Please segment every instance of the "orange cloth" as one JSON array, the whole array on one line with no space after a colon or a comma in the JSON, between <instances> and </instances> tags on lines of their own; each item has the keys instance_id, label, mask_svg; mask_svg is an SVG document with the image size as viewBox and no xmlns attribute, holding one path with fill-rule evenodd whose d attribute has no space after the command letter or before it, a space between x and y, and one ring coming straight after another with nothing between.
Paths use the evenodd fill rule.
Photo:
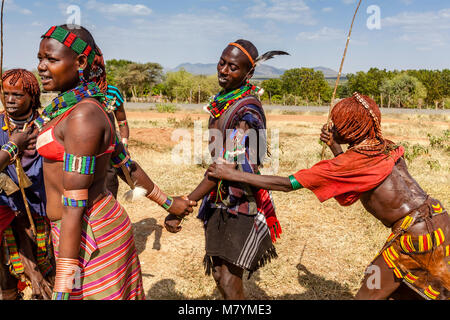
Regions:
<instances>
[{"instance_id":1,"label":"orange cloth","mask_svg":"<svg viewBox=\"0 0 450 320\"><path fill-rule=\"evenodd\" d=\"M309 189L316 195L321 203L333 197L343 206L348 206L359 200L361 193L368 191L376 187L384 181L392 171L395 164L404 153L404 148L401 146L387 154L382 154L370 157L359 153L355 151L350 150L332 159L320 161L311 168L298 171L294 176L302 186Z\"/></svg>"}]
</instances>

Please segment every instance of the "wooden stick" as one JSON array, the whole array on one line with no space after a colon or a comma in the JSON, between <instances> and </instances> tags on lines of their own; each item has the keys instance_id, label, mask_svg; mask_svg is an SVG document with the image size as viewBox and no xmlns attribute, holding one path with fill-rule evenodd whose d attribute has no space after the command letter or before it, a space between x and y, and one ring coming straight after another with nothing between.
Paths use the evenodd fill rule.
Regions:
<instances>
[{"instance_id":1,"label":"wooden stick","mask_svg":"<svg viewBox=\"0 0 450 320\"><path fill-rule=\"evenodd\" d=\"M4 118L7 129L8 135L10 135L10 125L8 116L6 110L6 104L3 85L3 79L2 81L3 75L3 20L4 4L5 0L2 0L0 22L1 26L0 31L0 44L1 48L0 59L0 87L1 93L0 97L3 105L5 114ZM28 203L23 185L25 181L24 176L24 172L19 158L17 158L15 162L16 167L16 171L18 178L19 186L25 206L27 215L30 223L32 232L35 237L37 233L35 225L30 210Z\"/></svg>"},{"instance_id":2,"label":"wooden stick","mask_svg":"<svg viewBox=\"0 0 450 320\"><path fill-rule=\"evenodd\" d=\"M354 22L358 11L361 4L362 0L359 0L359 2L356 9L354 14L353 17L349 31L345 48L342 60L340 66L334 89L331 101L328 115L327 126L328 130L330 130L331 118L331 112L334 107L334 102L339 82L342 72L343 66L345 59L350 39ZM321 155L321 158L323 161L324 157L327 146L326 143L323 147Z\"/></svg>"},{"instance_id":3,"label":"wooden stick","mask_svg":"<svg viewBox=\"0 0 450 320\"><path fill-rule=\"evenodd\" d=\"M132 180L130 173L124 164L123 166L122 164L121 168L124 175L126 179L127 183L132 190L136 189L135 188L134 182Z\"/></svg>"}]
</instances>

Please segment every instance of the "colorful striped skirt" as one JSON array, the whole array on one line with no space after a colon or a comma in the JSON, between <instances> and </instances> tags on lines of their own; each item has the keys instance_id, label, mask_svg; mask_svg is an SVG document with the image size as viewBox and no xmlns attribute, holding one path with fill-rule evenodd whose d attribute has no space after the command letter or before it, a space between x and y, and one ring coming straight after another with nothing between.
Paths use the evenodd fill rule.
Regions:
<instances>
[{"instance_id":1,"label":"colorful striped skirt","mask_svg":"<svg viewBox=\"0 0 450 320\"><path fill-rule=\"evenodd\" d=\"M70 300L144 300L145 296L139 259L136 251L131 222L125 210L113 196L110 194L89 208L83 217L82 226L82 236L79 259L81 269L80 274L76 277ZM52 237L56 259L58 256L60 225L61 221L52 222Z\"/></svg>"},{"instance_id":2,"label":"colorful striped skirt","mask_svg":"<svg viewBox=\"0 0 450 320\"><path fill-rule=\"evenodd\" d=\"M437 199L428 198L424 204L404 218L399 230L393 231L380 253L383 257L384 261L393 272L398 281L402 281L422 297L429 300L445 300L450 299L450 219L448 213ZM419 223L425 224L427 232L424 233L422 228L414 229Z\"/></svg>"}]
</instances>

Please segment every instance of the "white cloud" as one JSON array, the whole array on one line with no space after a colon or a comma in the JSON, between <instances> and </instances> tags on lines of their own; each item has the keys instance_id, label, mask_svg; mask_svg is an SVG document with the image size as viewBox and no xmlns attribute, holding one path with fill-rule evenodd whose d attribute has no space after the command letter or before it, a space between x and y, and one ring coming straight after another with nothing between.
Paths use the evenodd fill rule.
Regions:
<instances>
[{"instance_id":1,"label":"white cloud","mask_svg":"<svg viewBox=\"0 0 450 320\"><path fill-rule=\"evenodd\" d=\"M31 15L32 13L32 11L27 8L23 8L16 4L14 0L6 0L5 3L5 11L10 10L14 12L17 12L26 15Z\"/></svg>"},{"instance_id":2,"label":"white cloud","mask_svg":"<svg viewBox=\"0 0 450 320\"><path fill-rule=\"evenodd\" d=\"M450 8L437 11L421 12L403 12L394 16L388 17L382 20L382 28L393 28L399 35L399 40L417 45L419 49L429 46L434 47L448 45L450 42L449 30L450 32Z\"/></svg>"},{"instance_id":3,"label":"white cloud","mask_svg":"<svg viewBox=\"0 0 450 320\"><path fill-rule=\"evenodd\" d=\"M167 15L153 15L151 19L142 17L131 19L128 27L111 26L95 29L95 36L107 59L125 56L134 61L156 61L165 66L174 67L181 62L215 62L222 51L229 42L239 39L246 39L253 42L261 51L278 49L285 50L284 45L281 49L278 45L282 41L276 33L268 32L265 27L255 28L242 17L233 17L228 14L215 11L205 11L193 13L178 13ZM129 33L132 28L133 32Z\"/></svg>"},{"instance_id":4,"label":"white cloud","mask_svg":"<svg viewBox=\"0 0 450 320\"><path fill-rule=\"evenodd\" d=\"M333 8L331 7L326 7L322 8L322 11L325 12L329 12L333 11Z\"/></svg>"},{"instance_id":5,"label":"white cloud","mask_svg":"<svg viewBox=\"0 0 450 320\"><path fill-rule=\"evenodd\" d=\"M104 3L94 0L89 0L87 4L88 9L96 10L106 15L119 16L147 16L152 13L152 9L151 9L145 5L141 4L116 3Z\"/></svg>"},{"instance_id":6,"label":"white cloud","mask_svg":"<svg viewBox=\"0 0 450 320\"><path fill-rule=\"evenodd\" d=\"M409 31L419 31L442 30L446 30L450 29L450 8L446 8L436 12L403 12L399 14L394 16L388 17L382 20L382 27L386 26L389 27L398 27L404 30Z\"/></svg>"},{"instance_id":7,"label":"white cloud","mask_svg":"<svg viewBox=\"0 0 450 320\"><path fill-rule=\"evenodd\" d=\"M309 41L318 40L322 41L324 40L328 40L345 39L346 37L345 31L344 31L340 29L336 29L327 27L324 27L319 30L310 32L302 32L297 35L297 40L311 40Z\"/></svg>"},{"instance_id":8,"label":"white cloud","mask_svg":"<svg viewBox=\"0 0 450 320\"><path fill-rule=\"evenodd\" d=\"M318 22L313 17L311 8L302 0L254 0L255 4L247 9L249 18L274 20L279 22L296 23L306 25L314 25Z\"/></svg>"}]
</instances>

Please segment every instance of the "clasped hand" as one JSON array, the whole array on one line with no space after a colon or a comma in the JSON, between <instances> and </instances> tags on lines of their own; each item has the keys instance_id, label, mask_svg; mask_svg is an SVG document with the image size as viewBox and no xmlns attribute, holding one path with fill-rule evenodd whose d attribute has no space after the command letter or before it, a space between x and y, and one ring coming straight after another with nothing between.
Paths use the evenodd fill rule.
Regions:
<instances>
[{"instance_id":1,"label":"clasped hand","mask_svg":"<svg viewBox=\"0 0 450 320\"><path fill-rule=\"evenodd\" d=\"M27 150L33 150L36 148L36 144L38 133L38 129L34 125L24 130L16 129L12 131L11 135L9 140L17 145L17 146L21 152Z\"/></svg>"}]
</instances>

